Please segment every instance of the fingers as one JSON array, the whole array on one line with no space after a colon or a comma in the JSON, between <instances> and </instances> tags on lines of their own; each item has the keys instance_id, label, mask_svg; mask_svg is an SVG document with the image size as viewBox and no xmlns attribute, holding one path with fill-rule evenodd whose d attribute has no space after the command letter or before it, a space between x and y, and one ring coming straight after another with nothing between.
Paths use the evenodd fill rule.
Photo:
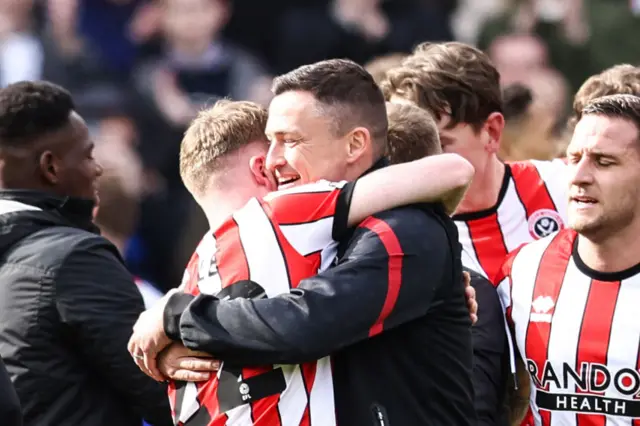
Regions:
<instances>
[{"instance_id":1,"label":"fingers","mask_svg":"<svg viewBox=\"0 0 640 426\"><path fill-rule=\"evenodd\" d=\"M208 358L212 358L211 354L205 352L193 350L187 348L186 352L183 356L191 357Z\"/></svg>"},{"instance_id":2,"label":"fingers","mask_svg":"<svg viewBox=\"0 0 640 426\"><path fill-rule=\"evenodd\" d=\"M470 317L473 325L475 325L478 319L477 313L478 311L478 306L476 298L476 292L474 288L468 285L465 289L465 296L467 300L467 304L469 311Z\"/></svg>"},{"instance_id":3,"label":"fingers","mask_svg":"<svg viewBox=\"0 0 640 426\"><path fill-rule=\"evenodd\" d=\"M207 372L194 371L182 369L179 369L172 372L168 376L170 379L175 380L191 382L198 382L207 381L211 377L211 373Z\"/></svg>"},{"instance_id":4,"label":"fingers","mask_svg":"<svg viewBox=\"0 0 640 426\"><path fill-rule=\"evenodd\" d=\"M144 360L143 367L143 371L148 375L157 381L163 381L164 377L160 371L157 366L156 355L155 353L145 352L143 356Z\"/></svg>"},{"instance_id":5,"label":"fingers","mask_svg":"<svg viewBox=\"0 0 640 426\"><path fill-rule=\"evenodd\" d=\"M217 371L220 367L219 361L209 358L184 357L179 359L177 364L178 368L186 370L203 372L210 371Z\"/></svg>"},{"instance_id":6,"label":"fingers","mask_svg":"<svg viewBox=\"0 0 640 426\"><path fill-rule=\"evenodd\" d=\"M471 284L471 279L470 275L467 271L463 271L462 276L463 274L463 279L465 284L465 288L469 288Z\"/></svg>"}]
</instances>

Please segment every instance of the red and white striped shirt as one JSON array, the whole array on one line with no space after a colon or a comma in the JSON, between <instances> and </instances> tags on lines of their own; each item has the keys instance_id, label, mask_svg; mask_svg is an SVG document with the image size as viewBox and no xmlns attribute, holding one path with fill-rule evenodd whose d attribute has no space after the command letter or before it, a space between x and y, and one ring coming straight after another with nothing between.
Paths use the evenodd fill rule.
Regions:
<instances>
[{"instance_id":1,"label":"red and white striped shirt","mask_svg":"<svg viewBox=\"0 0 640 426\"><path fill-rule=\"evenodd\" d=\"M183 279L184 291L196 295L200 293L219 295L237 286L233 284L247 279L259 284L267 297L273 297L295 288L302 279L310 277L329 267L337 252L337 243L331 235L338 220L346 220L348 212L340 212L339 196L345 183L321 182L272 193L262 201L252 199L216 230L207 234L199 245L189 263ZM225 383L225 365L218 376L203 383L171 383L169 394L176 424L187 426L259 425L268 426L335 426L335 412L330 358L326 357L317 361L299 365L272 365L254 368L238 368L231 380ZM254 396L251 389L274 385L273 391L265 390L263 395Z\"/></svg>"},{"instance_id":2,"label":"red and white striped shirt","mask_svg":"<svg viewBox=\"0 0 640 426\"><path fill-rule=\"evenodd\" d=\"M462 246L462 264L482 274L489 279L493 279L508 254L522 244L536 240L564 228L566 221L568 187L566 173L566 164L561 160L547 161L526 161L507 164L502 185L496 205L484 211L460 214L453 217L458 229L460 242Z\"/></svg>"},{"instance_id":3,"label":"red and white striped shirt","mask_svg":"<svg viewBox=\"0 0 640 426\"><path fill-rule=\"evenodd\" d=\"M619 273L603 273L591 270L581 260L576 251L577 235L574 231L568 229L527 245L510 255L498 276L498 292L506 308L507 319L513 327L515 341L531 378L530 417L522 424L530 426L640 426L640 322L638 318L638 302L640 298L640 265Z\"/></svg>"}]
</instances>

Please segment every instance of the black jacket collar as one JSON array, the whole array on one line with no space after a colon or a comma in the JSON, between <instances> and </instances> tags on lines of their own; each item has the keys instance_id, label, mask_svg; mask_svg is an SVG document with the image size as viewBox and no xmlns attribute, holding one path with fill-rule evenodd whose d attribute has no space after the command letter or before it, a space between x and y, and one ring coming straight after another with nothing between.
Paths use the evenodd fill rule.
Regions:
<instances>
[{"instance_id":1,"label":"black jacket collar","mask_svg":"<svg viewBox=\"0 0 640 426\"><path fill-rule=\"evenodd\" d=\"M93 211L95 204L93 200L70 197L63 197L52 194L39 191L29 190L6 190L0 190L0 199L10 200L19 202L30 205L60 216L63 220L68 221L71 226L78 227L94 233L99 233L99 229L93 222Z\"/></svg>"},{"instance_id":2,"label":"black jacket collar","mask_svg":"<svg viewBox=\"0 0 640 426\"><path fill-rule=\"evenodd\" d=\"M386 157L382 157L373 164L369 169L365 171L362 175L363 176L370 173L374 171L385 167L389 165L389 161Z\"/></svg>"}]
</instances>

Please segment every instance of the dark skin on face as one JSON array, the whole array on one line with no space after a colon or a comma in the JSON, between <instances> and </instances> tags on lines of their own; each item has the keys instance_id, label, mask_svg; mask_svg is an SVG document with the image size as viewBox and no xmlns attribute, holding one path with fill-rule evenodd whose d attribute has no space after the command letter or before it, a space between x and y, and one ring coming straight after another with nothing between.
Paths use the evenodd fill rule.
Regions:
<instances>
[{"instance_id":1,"label":"dark skin on face","mask_svg":"<svg viewBox=\"0 0 640 426\"><path fill-rule=\"evenodd\" d=\"M93 157L94 144L90 139L88 127L82 118L75 112L71 112L67 125L50 133L41 136L22 147L14 148L5 148L0 151L0 186L4 189L22 189L39 190L61 196L68 196L87 199L97 200L97 179L102 173L102 168Z\"/></svg>"}]
</instances>

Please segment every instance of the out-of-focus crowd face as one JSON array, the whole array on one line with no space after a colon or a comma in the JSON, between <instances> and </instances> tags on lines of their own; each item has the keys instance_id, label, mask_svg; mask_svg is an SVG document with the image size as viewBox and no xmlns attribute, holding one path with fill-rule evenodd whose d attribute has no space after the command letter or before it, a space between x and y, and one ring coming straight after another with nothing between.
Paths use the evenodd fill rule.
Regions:
<instances>
[{"instance_id":1,"label":"out-of-focus crowd face","mask_svg":"<svg viewBox=\"0 0 640 426\"><path fill-rule=\"evenodd\" d=\"M164 36L169 40L177 41L183 44L194 43L198 45L204 42L207 43L221 30L227 21L228 17L228 7L224 4L223 0L163 0L162 5L162 28Z\"/></svg>"}]
</instances>

